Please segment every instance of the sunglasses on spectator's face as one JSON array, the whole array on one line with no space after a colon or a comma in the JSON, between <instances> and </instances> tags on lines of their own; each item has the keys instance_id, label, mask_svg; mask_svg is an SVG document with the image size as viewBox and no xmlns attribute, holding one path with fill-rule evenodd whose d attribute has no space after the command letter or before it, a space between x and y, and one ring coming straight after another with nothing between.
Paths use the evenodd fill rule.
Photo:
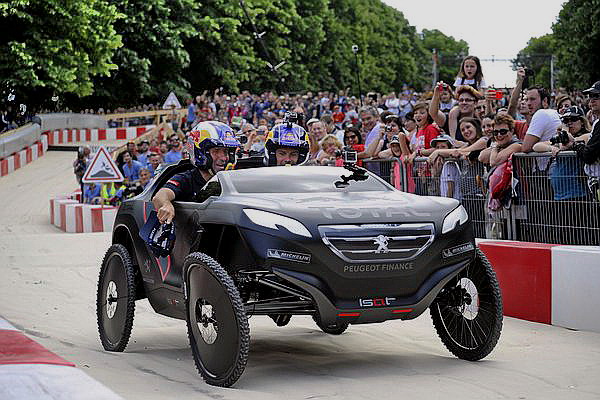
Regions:
<instances>
[{"instance_id":1,"label":"sunglasses on spectator's face","mask_svg":"<svg viewBox=\"0 0 600 400\"><path fill-rule=\"evenodd\" d=\"M475 109L480 110L485 109L485 106L481 105L475 107L477 108Z\"/></svg>"},{"instance_id":2,"label":"sunglasses on spectator's face","mask_svg":"<svg viewBox=\"0 0 600 400\"><path fill-rule=\"evenodd\" d=\"M600 93L591 93L588 95L590 99L596 99L600 98Z\"/></svg>"},{"instance_id":3,"label":"sunglasses on spectator's face","mask_svg":"<svg viewBox=\"0 0 600 400\"><path fill-rule=\"evenodd\" d=\"M581 119L578 117L566 117L562 119L564 123L575 122L579 121Z\"/></svg>"},{"instance_id":4,"label":"sunglasses on spectator's face","mask_svg":"<svg viewBox=\"0 0 600 400\"><path fill-rule=\"evenodd\" d=\"M492 132L493 136L503 136L509 133L511 131L507 129L498 129L500 130L495 130Z\"/></svg>"},{"instance_id":5,"label":"sunglasses on spectator's face","mask_svg":"<svg viewBox=\"0 0 600 400\"><path fill-rule=\"evenodd\" d=\"M345 138L348 139L354 138L358 137L354 134L350 135L346 135Z\"/></svg>"},{"instance_id":6,"label":"sunglasses on spectator's face","mask_svg":"<svg viewBox=\"0 0 600 400\"><path fill-rule=\"evenodd\" d=\"M475 99L471 98L459 98L458 102L461 103L470 103L475 102Z\"/></svg>"}]
</instances>

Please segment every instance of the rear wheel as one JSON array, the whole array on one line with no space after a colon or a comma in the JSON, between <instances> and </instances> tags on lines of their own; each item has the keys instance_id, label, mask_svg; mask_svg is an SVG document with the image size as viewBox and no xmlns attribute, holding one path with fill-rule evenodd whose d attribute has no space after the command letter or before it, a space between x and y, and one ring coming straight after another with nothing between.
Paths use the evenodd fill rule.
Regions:
<instances>
[{"instance_id":1,"label":"rear wheel","mask_svg":"<svg viewBox=\"0 0 600 400\"><path fill-rule=\"evenodd\" d=\"M97 293L97 320L100 339L105 350L118 352L122 352L126 347L131 334L135 308L136 292L135 269L128 251L122 244L114 244L107 251L103 260L99 277Z\"/></svg>"},{"instance_id":2,"label":"rear wheel","mask_svg":"<svg viewBox=\"0 0 600 400\"><path fill-rule=\"evenodd\" d=\"M228 387L235 383L244 371L247 361L249 346L249 326L243 303L239 293L232 279L220 265L210 257L202 253L192 253L186 257L184 264L186 291L186 316L189 339L196 367L205 381L211 385Z\"/></svg>"},{"instance_id":3,"label":"rear wheel","mask_svg":"<svg viewBox=\"0 0 600 400\"><path fill-rule=\"evenodd\" d=\"M348 322L335 322L337 323L327 325L323 323L318 315L313 315L313 319L319 328L325 333L333 335L341 335L348 328L349 324Z\"/></svg>"},{"instance_id":4,"label":"rear wheel","mask_svg":"<svg viewBox=\"0 0 600 400\"><path fill-rule=\"evenodd\" d=\"M430 313L435 327L440 338L448 350L458 358L473 361L480 360L489 354L494 348L500 336L503 318L501 292L494 272L489 262L483 253L478 248L475 260L444 286L430 307Z\"/></svg>"}]
</instances>

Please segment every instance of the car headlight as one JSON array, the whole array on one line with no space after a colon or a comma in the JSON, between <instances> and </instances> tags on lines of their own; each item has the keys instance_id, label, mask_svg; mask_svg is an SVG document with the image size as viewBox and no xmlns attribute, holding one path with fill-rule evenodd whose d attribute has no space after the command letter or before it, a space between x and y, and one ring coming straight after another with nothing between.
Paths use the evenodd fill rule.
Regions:
<instances>
[{"instance_id":1,"label":"car headlight","mask_svg":"<svg viewBox=\"0 0 600 400\"><path fill-rule=\"evenodd\" d=\"M451 231L468 220L468 215L464 207L461 205L455 209L446 216L443 223L442 230L442 234L444 234Z\"/></svg>"},{"instance_id":2,"label":"car headlight","mask_svg":"<svg viewBox=\"0 0 600 400\"><path fill-rule=\"evenodd\" d=\"M312 236L310 232L303 224L296 220L288 217L264 211L253 209L244 209L243 212L254 224L277 230L282 227L295 234L311 238Z\"/></svg>"}]
</instances>

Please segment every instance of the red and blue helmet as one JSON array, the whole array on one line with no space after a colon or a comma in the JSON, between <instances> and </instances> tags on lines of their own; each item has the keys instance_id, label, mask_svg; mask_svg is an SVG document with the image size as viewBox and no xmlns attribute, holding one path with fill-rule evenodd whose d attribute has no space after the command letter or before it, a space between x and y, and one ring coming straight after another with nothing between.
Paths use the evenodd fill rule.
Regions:
<instances>
[{"instance_id":1,"label":"red and blue helmet","mask_svg":"<svg viewBox=\"0 0 600 400\"><path fill-rule=\"evenodd\" d=\"M223 147L228 150L229 158L229 163L234 164L237 149L241 144L237 139L233 130L226 124L216 121L205 121L199 123L190 131L188 141L193 148L193 163L200 169L207 170L212 167L213 160L210 154L209 149L217 147Z\"/></svg>"},{"instance_id":2,"label":"red and blue helmet","mask_svg":"<svg viewBox=\"0 0 600 400\"><path fill-rule=\"evenodd\" d=\"M301 165L307 162L310 145L309 135L307 133L302 127L296 124L286 123L275 125L268 135L265 144L265 161L266 165L271 166L277 165L276 150L280 148L291 148L299 150L299 157L297 165Z\"/></svg>"}]
</instances>

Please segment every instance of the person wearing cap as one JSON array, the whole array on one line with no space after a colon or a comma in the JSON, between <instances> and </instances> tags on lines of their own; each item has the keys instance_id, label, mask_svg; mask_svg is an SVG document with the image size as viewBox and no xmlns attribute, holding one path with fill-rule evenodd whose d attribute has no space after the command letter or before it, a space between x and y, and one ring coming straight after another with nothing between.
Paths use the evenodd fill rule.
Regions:
<instances>
[{"instance_id":1,"label":"person wearing cap","mask_svg":"<svg viewBox=\"0 0 600 400\"><path fill-rule=\"evenodd\" d=\"M434 166L434 176L435 174L435 170L441 169L439 176L440 188L440 196L453 198L460 201L462 200L462 196L460 184L461 175L459 166L455 160L449 160L444 162L442 158L436 158ZM453 149L454 142L453 138L446 134L442 134L431 140L430 144L431 148L435 148L437 151Z\"/></svg>"},{"instance_id":2,"label":"person wearing cap","mask_svg":"<svg viewBox=\"0 0 600 400\"><path fill-rule=\"evenodd\" d=\"M583 95L584 94L588 96L588 102L589 110L586 116L591 124L595 125L598 120L600 120L600 81L596 81L591 87L583 91Z\"/></svg>"},{"instance_id":3,"label":"person wearing cap","mask_svg":"<svg viewBox=\"0 0 600 400\"><path fill-rule=\"evenodd\" d=\"M403 155L407 156L411 154L406 143L406 139L403 137L403 133L399 135L394 135L391 139L388 144L388 148L378 153L377 157L381 159L398 158L402 157Z\"/></svg>"}]
</instances>

